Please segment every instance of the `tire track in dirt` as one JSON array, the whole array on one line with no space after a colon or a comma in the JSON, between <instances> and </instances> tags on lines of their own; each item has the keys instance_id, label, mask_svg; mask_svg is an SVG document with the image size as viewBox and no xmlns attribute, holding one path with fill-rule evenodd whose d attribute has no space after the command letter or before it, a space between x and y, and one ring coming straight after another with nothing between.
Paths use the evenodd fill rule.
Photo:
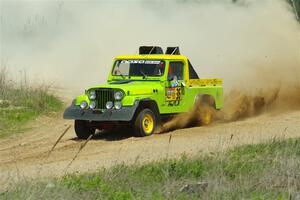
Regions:
<instances>
[{"instance_id":1,"label":"tire track in dirt","mask_svg":"<svg viewBox=\"0 0 300 200\"><path fill-rule=\"evenodd\" d=\"M184 154L191 156L201 153L208 153L218 151L223 151L231 147L244 144L254 143L258 143L275 138L281 138L300 137L300 110L281 113L267 113L254 117L235 122L225 123L217 123L207 126L176 130L168 133L154 135L150 137L138 138L120 133L112 134L100 134L91 140L68 169L67 173L79 173L83 172L94 171L102 167L109 167L123 163L130 165L136 163L145 163L166 158L177 158ZM40 126L24 134L20 134L6 139L0 140L0 185L4 186L21 180L52 176L61 176L65 175L65 170L68 164L76 154L83 140L77 140L73 129L69 130L51 154L49 158L45 160L49 151L57 139L67 126L72 125L73 121L65 121L59 115L58 118L49 120L39 119ZM170 145L169 143L170 134L173 136Z\"/></svg>"}]
</instances>

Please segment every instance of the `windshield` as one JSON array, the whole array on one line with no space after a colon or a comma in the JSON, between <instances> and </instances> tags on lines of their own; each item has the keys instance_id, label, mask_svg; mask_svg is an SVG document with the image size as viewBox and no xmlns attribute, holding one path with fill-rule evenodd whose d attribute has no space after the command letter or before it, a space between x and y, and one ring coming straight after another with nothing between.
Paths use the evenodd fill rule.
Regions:
<instances>
[{"instance_id":1,"label":"windshield","mask_svg":"<svg viewBox=\"0 0 300 200\"><path fill-rule=\"evenodd\" d=\"M165 62L161 60L117 60L115 63L112 73L112 75L117 76L141 76L145 77L150 76L158 77L163 75L165 70Z\"/></svg>"}]
</instances>

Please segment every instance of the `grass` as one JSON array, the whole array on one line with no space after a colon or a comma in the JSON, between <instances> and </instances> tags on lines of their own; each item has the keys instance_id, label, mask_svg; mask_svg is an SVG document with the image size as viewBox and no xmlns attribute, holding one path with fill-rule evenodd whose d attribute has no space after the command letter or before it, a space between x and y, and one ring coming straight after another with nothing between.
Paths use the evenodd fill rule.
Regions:
<instances>
[{"instance_id":1,"label":"grass","mask_svg":"<svg viewBox=\"0 0 300 200\"><path fill-rule=\"evenodd\" d=\"M248 145L237 147L227 152L207 155L200 155L196 158L190 158L183 156L179 159L164 160L148 164L142 165L135 164L130 166L120 165L114 167L110 169L102 169L97 172L78 175L70 175L60 178L54 178L36 182L28 182L10 186L9 190L1 194L0 198L7 199L124 199L251 199L255 200L268 199L300 199L300 138L277 141L274 140L264 144Z\"/></svg>"},{"instance_id":2,"label":"grass","mask_svg":"<svg viewBox=\"0 0 300 200\"><path fill-rule=\"evenodd\" d=\"M49 86L40 85L33 87L29 85L26 79L26 74L17 83L9 79L8 72L5 67L0 67L0 138L24 131L28 122L36 118L41 115L59 111L63 105L61 101L49 92Z\"/></svg>"}]
</instances>

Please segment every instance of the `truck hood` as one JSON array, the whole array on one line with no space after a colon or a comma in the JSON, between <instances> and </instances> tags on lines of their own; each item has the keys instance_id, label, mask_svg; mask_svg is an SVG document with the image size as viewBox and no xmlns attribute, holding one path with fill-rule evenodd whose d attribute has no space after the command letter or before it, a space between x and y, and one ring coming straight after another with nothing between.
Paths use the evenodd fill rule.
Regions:
<instances>
[{"instance_id":1,"label":"truck hood","mask_svg":"<svg viewBox=\"0 0 300 200\"><path fill-rule=\"evenodd\" d=\"M120 89L124 91L126 93L130 92L131 95L137 94L135 95L142 94L152 94L153 92L153 90L157 90L163 87L163 82L157 81L148 81L142 80L144 81L130 80L120 80L122 81L117 81L108 83L98 86L93 87L88 90L90 90L94 89L105 88Z\"/></svg>"}]
</instances>

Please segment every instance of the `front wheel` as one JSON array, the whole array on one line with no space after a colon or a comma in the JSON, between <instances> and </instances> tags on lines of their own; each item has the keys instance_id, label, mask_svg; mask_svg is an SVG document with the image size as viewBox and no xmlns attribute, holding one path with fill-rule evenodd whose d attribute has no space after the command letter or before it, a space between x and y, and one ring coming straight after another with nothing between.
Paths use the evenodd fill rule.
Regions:
<instances>
[{"instance_id":1,"label":"front wheel","mask_svg":"<svg viewBox=\"0 0 300 200\"><path fill-rule=\"evenodd\" d=\"M157 125L157 121L155 115L152 110L148 109L143 109L137 116L135 120L134 127L134 131L136 136L148 136L153 134L155 130Z\"/></svg>"},{"instance_id":2,"label":"front wheel","mask_svg":"<svg viewBox=\"0 0 300 200\"><path fill-rule=\"evenodd\" d=\"M86 139L91 135L95 133L95 128L94 128L90 126L89 127L89 123L88 121L80 120L75 120L75 126L74 124L75 132L76 134L79 139Z\"/></svg>"}]
</instances>

